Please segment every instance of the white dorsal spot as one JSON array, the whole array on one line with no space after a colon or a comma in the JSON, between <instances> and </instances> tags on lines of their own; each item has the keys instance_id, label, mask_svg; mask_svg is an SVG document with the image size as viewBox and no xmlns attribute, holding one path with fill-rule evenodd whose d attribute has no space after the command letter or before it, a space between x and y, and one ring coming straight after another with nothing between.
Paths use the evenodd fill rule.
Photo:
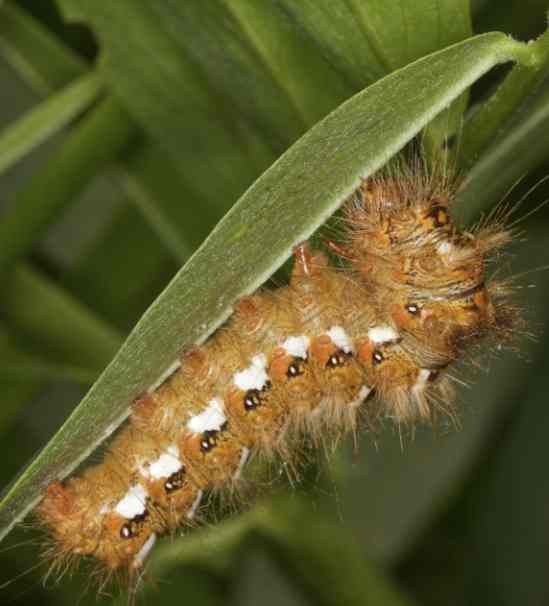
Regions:
<instances>
[{"instance_id":1,"label":"white dorsal spot","mask_svg":"<svg viewBox=\"0 0 549 606\"><path fill-rule=\"evenodd\" d=\"M139 467L141 475L148 478L158 479L171 476L182 468L182 464L179 458L179 451L176 445L172 444L167 448L166 452L161 455L147 466L143 466Z\"/></svg>"},{"instance_id":2,"label":"white dorsal spot","mask_svg":"<svg viewBox=\"0 0 549 606\"><path fill-rule=\"evenodd\" d=\"M399 338L399 334L391 327L387 325L381 325L371 328L368 332L368 337L372 342L376 344L380 344L397 341Z\"/></svg>"},{"instance_id":3,"label":"white dorsal spot","mask_svg":"<svg viewBox=\"0 0 549 606\"><path fill-rule=\"evenodd\" d=\"M268 382L269 378L266 371L267 365L267 360L265 354L260 354L253 357L250 366L242 371L235 373L233 379L236 386L243 391L247 391L253 389L261 390Z\"/></svg>"},{"instance_id":4,"label":"white dorsal spot","mask_svg":"<svg viewBox=\"0 0 549 606\"><path fill-rule=\"evenodd\" d=\"M283 342L281 347L291 356L303 359L306 359L310 341L307 336L301 335L303 336L290 336Z\"/></svg>"},{"instance_id":5,"label":"white dorsal spot","mask_svg":"<svg viewBox=\"0 0 549 606\"><path fill-rule=\"evenodd\" d=\"M202 433L206 431L219 431L227 420L224 409L224 404L222 399L216 397L209 401L207 407L200 413L190 418L187 424L187 428L194 433Z\"/></svg>"},{"instance_id":6,"label":"white dorsal spot","mask_svg":"<svg viewBox=\"0 0 549 606\"><path fill-rule=\"evenodd\" d=\"M132 519L135 517L144 513L146 509L146 500L148 496L148 493L142 485L137 484L130 487L124 497L119 501L115 507L115 511L120 515L128 519Z\"/></svg>"},{"instance_id":7,"label":"white dorsal spot","mask_svg":"<svg viewBox=\"0 0 549 606\"><path fill-rule=\"evenodd\" d=\"M340 326L333 326L326 333L330 338L335 345L345 353L351 353L353 350L353 344L351 339L344 329Z\"/></svg>"}]
</instances>

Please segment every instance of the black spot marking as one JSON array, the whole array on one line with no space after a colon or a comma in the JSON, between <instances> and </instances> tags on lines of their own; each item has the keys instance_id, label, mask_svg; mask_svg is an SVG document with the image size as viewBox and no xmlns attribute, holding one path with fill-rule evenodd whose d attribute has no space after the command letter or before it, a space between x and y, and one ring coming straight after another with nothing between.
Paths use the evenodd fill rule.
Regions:
<instances>
[{"instance_id":1,"label":"black spot marking","mask_svg":"<svg viewBox=\"0 0 549 606\"><path fill-rule=\"evenodd\" d=\"M339 350L331 355L326 364L326 368L331 369L344 366L348 360L348 358L352 356L350 352L346 354L343 350Z\"/></svg>"},{"instance_id":2,"label":"black spot marking","mask_svg":"<svg viewBox=\"0 0 549 606\"><path fill-rule=\"evenodd\" d=\"M168 477L164 484L164 489L166 494L170 494L182 488L185 482L186 471L184 466L176 472L175 472Z\"/></svg>"},{"instance_id":3,"label":"black spot marking","mask_svg":"<svg viewBox=\"0 0 549 606\"><path fill-rule=\"evenodd\" d=\"M429 210L428 217L432 219L433 225L438 228L447 225L449 221L449 217L448 212L446 207L441 205L435 205Z\"/></svg>"},{"instance_id":4,"label":"black spot marking","mask_svg":"<svg viewBox=\"0 0 549 606\"><path fill-rule=\"evenodd\" d=\"M200 444L202 452L206 453L210 451L217 446L217 438L218 430L209 430L202 433L202 438Z\"/></svg>"},{"instance_id":5,"label":"black spot marking","mask_svg":"<svg viewBox=\"0 0 549 606\"><path fill-rule=\"evenodd\" d=\"M305 364L305 360L295 357L293 361L289 366L286 373L288 378L294 378L303 375L305 371L304 368Z\"/></svg>"},{"instance_id":6,"label":"black spot marking","mask_svg":"<svg viewBox=\"0 0 549 606\"><path fill-rule=\"evenodd\" d=\"M145 509L144 512L135 516L129 521L122 526L120 530L120 537L124 539L129 539L133 538L139 534L145 522L149 516L149 511Z\"/></svg>"},{"instance_id":7,"label":"black spot marking","mask_svg":"<svg viewBox=\"0 0 549 606\"><path fill-rule=\"evenodd\" d=\"M143 513L137 515L132 518L131 522L135 524L142 524L149 516L149 511L145 509Z\"/></svg>"},{"instance_id":8,"label":"black spot marking","mask_svg":"<svg viewBox=\"0 0 549 606\"><path fill-rule=\"evenodd\" d=\"M420 308L417 304L413 303L409 303L405 305L405 307L406 311L411 315L415 316L420 314Z\"/></svg>"},{"instance_id":9,"label":"black spot marking","mask_svg":"<svg viewBox=\"0 0 549 606\"><path fill-rule=\"evenodd\" d=\"M268 379L265 383L261 389L251 389L247 391L244 397L243 401L245 410L250 411L254 410L265 403L266 399L266 392L272 387L272 383Z\"/></svg>"},{"instance_id":10,"label":"black spot marking","mask_svg":"<svg viewBox=\"0 0 549 606\"><path fill-rule=\"evenodd\" d=\"M440 376L440 372L437 370L430 370L430 373L428 379L429 382L434 382Z\"/></svg>"},{"instance_id":11,"label":"black spot marking","mask_svg":"<svg viewBox=\"0 0 549 606\"><path fill-rule=\"evenodd\" d=\"M260 395L260 391L256 389L251 389L246 392L244 399L244 406L246 410L253 410L260 406L262 402Z\"/></svg>"},{"instance_id":12,"label":"black spot marking","mask_svg":"<svg viewBox=\"0 0 549 606\"><path fill-rule=\"evenodd\" d=\"M381 364L384 360L385 358L382 352L378 350L374 350L372 354L372 362L374 366L377 365Z\"/></svg>"}]
</instances>

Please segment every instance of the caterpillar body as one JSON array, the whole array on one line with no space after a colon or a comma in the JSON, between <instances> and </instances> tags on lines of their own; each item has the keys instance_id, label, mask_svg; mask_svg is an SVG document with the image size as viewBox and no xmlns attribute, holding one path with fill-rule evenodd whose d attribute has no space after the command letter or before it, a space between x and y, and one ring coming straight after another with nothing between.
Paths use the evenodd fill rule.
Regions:
<instances>
[{"instance_id":1,"label":"caterpillar body","mask_svg":"<svg viewBox=\"0 0 549 606\"><path fill-rule=\"evenodd\" d=\"M158 535L196 519L203 493L231 488L241 479L247 459L260 453L290 459L304 439L316 444L355 430L363 420L369 426L386 417L402 424L453 412L454 395L448 367L466 356L485 335L495 335L499 344L508 339L517 323L517 313L507 301L506 284L486 278L487 261L513 237L497 220L470 232L459 232L450 215L455 186L451 179L404 170L401 174L365 180L344 207L347 232L342 242L330 246L341 262L333 265L326 254L303 244L296 248L294 269L288 286L262 291L240 301L231 319L202 346L185 351L172 374L160 385L135 401L129 423L117 434L102 462L65 482L51 483L35 514L52 537L51 554L53 569L62 569L82 556L93 556L108 574L140 571Z\"/></svg>"}]
</instances>

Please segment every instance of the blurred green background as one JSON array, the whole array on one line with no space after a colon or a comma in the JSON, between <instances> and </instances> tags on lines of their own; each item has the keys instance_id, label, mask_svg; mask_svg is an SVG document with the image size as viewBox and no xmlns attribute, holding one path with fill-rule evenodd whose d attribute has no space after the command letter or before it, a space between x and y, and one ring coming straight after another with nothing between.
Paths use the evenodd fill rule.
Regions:
<instances>
[{"instance_id":1,"label":"blurred green background","mask_svg":"<svg viewBox=\"0 0 549 606\"><path fill-rule=\"evenodd\" d=\"M67 417L149 304L248 185L302 133L349 96L409 61L471 35L496 29L528 41L545 31L548 1L478 0L471 4L457 0L395 2L370 0L58 0L0 0L0 383L0 486L7 486ZM549 295L545 266L549 265L546 236L549 211L543 208L520 223L524 233L501 262L504 273L522 275L517 298L525 308L533 338L519 338L517 348L462 374L472 386L461 390L462 427L419 428L403 445L391 427L374 437L365 434L357 450L345 443L327 463L321 456L298 487L279 482L248 511L171 542L168 538L156 551L144 602L211 604L468 604L549 605L549 484L544 473L549 451L549 353L545 328ZM471 169L457 209L471 219L496 204L512 186L511 201L523 199L518 218L549 198L549 186L541 181L549 172L549 70L544 68L524 99L479 152L461 163ZM24 527L12 533L0 548L1 604L105 604L126 598L83 592L89 581L86 572L43 584L44 566L37 568L39 536ZM490 96L509 68L503 67L489 73L472 90L467 117ZM8 139L9 130L37 107L45 112Z\"/></svg>"}]
</instances>

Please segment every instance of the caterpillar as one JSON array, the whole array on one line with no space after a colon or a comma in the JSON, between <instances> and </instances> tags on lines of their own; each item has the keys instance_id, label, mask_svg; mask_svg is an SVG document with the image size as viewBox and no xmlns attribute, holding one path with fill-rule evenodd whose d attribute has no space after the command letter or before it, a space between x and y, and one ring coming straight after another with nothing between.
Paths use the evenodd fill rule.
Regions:
<instances>
[{"instance_id":1,"label":"caterpillar","mask_svg":"<svg viewBox=\"0 0 549 606\"><path fill-rule=\"evenodd\" d=\"M135 400L128 423L116 434L102 462L63 482L51 483L36 511L37 522L46 528L52 540L47 554L53 570L63 570L86 555L96 561L105 575L139 575L157 538L177 527L194 525L205 492L229 491L241 481L249 458L261 456L291 460L305 440L313 446L389 419L399 426L431 421L438 415L455 416L451 368L460 360L468 360L486 336L496 340L499 346L509 341L521 320L518 312L509 302L509 285L487 276L487 265L514 236L498 216L470 231L459 231L451 215L457 181L434 171L401 170L365 180L343 206L344 233L338 242L329 242L330 255L304 242L296 247L290 284L272 290L264 289L240 301L229 321L202 346L185 350L166 379Z\"/></svg>"}]
</instances>

